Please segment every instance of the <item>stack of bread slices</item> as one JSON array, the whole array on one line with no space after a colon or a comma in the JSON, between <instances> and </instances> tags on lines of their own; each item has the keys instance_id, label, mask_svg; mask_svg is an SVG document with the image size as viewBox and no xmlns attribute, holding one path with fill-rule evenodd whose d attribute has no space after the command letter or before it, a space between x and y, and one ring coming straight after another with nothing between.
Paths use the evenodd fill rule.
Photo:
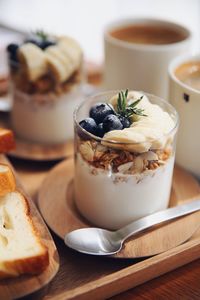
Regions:
<instances>
[{"instance_id":1,"label":"stack of bread slices","mask_svg":"<svg viewBox=\"0 0 200 300\"><path fill-rule=\"evenodd\" d=\"M0 278L18 276L21 274L37 274L42 272L47 266L49 262L48 250L41 242L39 235L34 226L31 219L28 202L20 192L16 190L16 185L15 178L12 171L8 165L0 164ZM14 143L12 132L8 130L0 129L0 153L6 152L13 147Z\"/></svg>"}]
</instances>

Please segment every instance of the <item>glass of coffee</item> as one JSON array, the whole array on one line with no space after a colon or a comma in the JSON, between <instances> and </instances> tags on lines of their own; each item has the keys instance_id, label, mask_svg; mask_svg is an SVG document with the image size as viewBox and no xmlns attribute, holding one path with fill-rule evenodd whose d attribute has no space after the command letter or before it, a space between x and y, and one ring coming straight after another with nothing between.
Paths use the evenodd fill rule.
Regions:
<instances>
[{"instance_id":1,"label":"glass of coffee","mask_svg":"<svg viewBox=\"0 0 200 300\"><path fill-rule=\"evenodd\" d=\"M190 171L200 179L200 159L199 155L200 151L200 141L199 137L200 121L199 115L200 109L200 55L195 56L185 56L179 57L173 60L169 67L169 95L170 101L177 110L180 116L180 127L177 142L176 160L178 164Z\"/></svg>"},{"instance_id":2,"label":"glass of coffee","mask_svg":"<svg viewBox=\"0 0 200 300\"><path fill-rule=\"evenodd\" d=\"M110 31L110 33L113 37L122 41L135 44L158 45L163 45L172 44L183 41L187 38L187 33L184 31L177 30L176 28L170 27L167 26L163 24L160 26L157 24L152 24L142 23L140 24L135 24L122 27Z\"/></svg>"},{"instance_id":3,"label":"glass of coffee","mask_svg":"<svg viewBox=\"0 0 200 300\"><path fill-rule=\"evenodd\" d=\"M196 60L190 60L179 65L175 70L175 76L183 83L193 89L200 91L200 58L198 61L198 59Z\"/></svg>"},{"instance_id":4,"label":"glass of coffee","mask_svg":"<svg viewBox=\"0 0 200 300\"><path fill-rule=\"evenodd\" d=\"M106 28L104 36L105 46L105 63L104 84L107 89L126 88L132 88L137 90L141 90L166 98L168 94L168 82L167 71L169 62L175 57L182 54L187 53L190 48L191 35L188 29L177 24L165 21L150 19L133 19L131 20L124 20L113 23Z\"/></svg>"}]
</instances>

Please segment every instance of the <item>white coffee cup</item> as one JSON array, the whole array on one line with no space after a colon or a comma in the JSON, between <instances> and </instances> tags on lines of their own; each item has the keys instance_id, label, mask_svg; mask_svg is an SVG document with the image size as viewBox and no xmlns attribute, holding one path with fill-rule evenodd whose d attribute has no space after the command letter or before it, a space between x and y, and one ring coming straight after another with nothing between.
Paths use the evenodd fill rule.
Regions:
<instances>
[{"instance_id":1,"label":"white coffee cup","mask_svg":"<svg viewBox=\"0 0 200 300\"><path fill-rule=\"evenodd\" d=\"M104 34L105 56L104 85L106 89L120 89L128 88L136 90L142 90L156 95L166 99L168 92L168 78L167 73L169 62L175 57L181 54L187 53L190 48L191 40L191 34L189 30L182 26L171 22L153 19L140 18L134 19L119 21L113 23L107 26ZM120 40L112 36L112 32L117 29L124 28L131 25L135 25L136 24L140 24L161 26L172 29L182 34L186 37L181 41L169 44L164 44L160 45L156 44L139 44Z\"/></svg>"},{"instance_id":2,"label":"white coffee cup","mask_svg":"<svg viewBox=\"0 0 200 300\"><path fill-rule=\"evenodd\" d=\"M187 55L174 59L170 64L169 69L169 99L178 112L180 116L180 124L178 136L177 140L176 161L178 164L190 171L200 179L200 91L193 88L180 81L175 74L176 68L186 62L196 61L200 61L200 55L195 56Z\"/></svg>"}]
</instances>

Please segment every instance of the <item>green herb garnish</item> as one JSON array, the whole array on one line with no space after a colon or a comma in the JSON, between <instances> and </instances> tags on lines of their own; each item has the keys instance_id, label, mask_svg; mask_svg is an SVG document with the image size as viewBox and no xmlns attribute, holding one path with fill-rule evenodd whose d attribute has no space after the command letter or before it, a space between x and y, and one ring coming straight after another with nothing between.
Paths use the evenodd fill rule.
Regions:
<instances>
[{"instance_id":1,"label":"green herb garnish","mask_svg":"<svg viewBox=\"0 0 200 300\"><path fill-rule=\"evenodd\" d=\"M43 30L36 30L34 33L34 35L41 39L43 41L47 41L49 36L48 36L47 32L46 34Z\"/></svg>"},{"instance_id":2,"label":"green herb garnish","mask_svg":"<svg viewBox=\"0 0 200 300\"><path fill-rule=\"evenodd\" d=\"M144 114L144 109L137 108L136 106L139 104L143 97L143 95L138 99L132 103L130 104L128 104L128 98L127 100L128 94L128 89L126 89L124 93L124 91L119 92L117 102L117 106L116 111L117 109L117 114L126 118L130 119L130 117L134 114L141 116L146 116L148 115Z\"/></svg>"}]
</instances>

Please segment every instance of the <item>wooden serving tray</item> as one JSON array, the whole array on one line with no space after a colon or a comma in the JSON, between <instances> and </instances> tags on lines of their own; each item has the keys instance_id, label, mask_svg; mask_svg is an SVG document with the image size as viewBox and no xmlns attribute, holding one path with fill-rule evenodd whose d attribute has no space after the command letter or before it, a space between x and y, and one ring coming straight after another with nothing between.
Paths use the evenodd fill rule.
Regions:
<instances>
[{"instance_id":1,"label":"wooden serving tray","mask_svg":"<svg viewBox=\"0 0 200 300\"><path fill-rule=\"evenodd\" d=\"M167 245L168 250L155 256L144 259L126 259L106 258L89 256L77 253L71 250L66 247L64 263L65 267L62 276L66 280L59 282L59 291L54 291L49 299L104 299L129 289L190 262L200 257L200 229L196 230L200 226L200 212L180 219L182 225L176 222L166 225L169 230L171 225L171 235L175 237L174 232L179 235L181 232L187 235L189 231L188 227L192 226L192 230L185 243L178 245L176 240L176 246L170 249L169 244L169 232L167 233L166 238L161 236L161 241ZM73 223L75 216L73 210L65 212L70 209L66 202L60 201L63 196L63 188L73 175L72 160L71 163L71 174L70 171L70 159L59 164L49 173L42 186L39 193L38 204L47 223L60 237L63 237L66 228L76 228L77 222ZM176 167L174 175L171 202L172 205L176 205L184 201L189 201L200 196L200 187L197 181L190 175L181 168ZM144 236L134 239L135 246L140 244ZM85 224L83 220L78 217L79 224L79 228ZM153 235L153 240L155 233L149 232L146 237ZM67 198L67 190L64 191L65 201ZM151 242L151 238L147 238L145 242ZM158 234L157 239L157 245L160 242ZM61 202L62 202L62 209L58 208ZM129 257L133 257L133 251ZM53 192L53 187L57 190ZM195 235L192 234L196 229ZM48 194L46 189L48 185ZM178 243L182 243L180 239ZM152 247L148 248L152 251ZM182 242L186 241L183 238ZM126 257L122 254L121 257ZM158 245L157 249L161 247Z\"/></svg>"},{"instance_id":2,"label":"wooden serving tray","mask_svg":"<svg viewBox=\"0 0 200 300\"><path fill-rule=\"evenodd\" d=\"M30 213L35 227L40 233L42 238L42 242L45 244L48 249L49 255L49 265L44 272L38 275L23 275L15 278L5 279L0 281L0 300L13 300L31 293L41 288L51 281L56 274L59 268L59 259L57 250L53 240L44 222L31 199L29 197L25 192L22 186L18 180L15 173L17 181L17 189L23 193L27 199L29 204L30 209ZM10 164L6 158L1 155L0 158L0 162L3 163Z\"/></svg>"}]
</instances>

